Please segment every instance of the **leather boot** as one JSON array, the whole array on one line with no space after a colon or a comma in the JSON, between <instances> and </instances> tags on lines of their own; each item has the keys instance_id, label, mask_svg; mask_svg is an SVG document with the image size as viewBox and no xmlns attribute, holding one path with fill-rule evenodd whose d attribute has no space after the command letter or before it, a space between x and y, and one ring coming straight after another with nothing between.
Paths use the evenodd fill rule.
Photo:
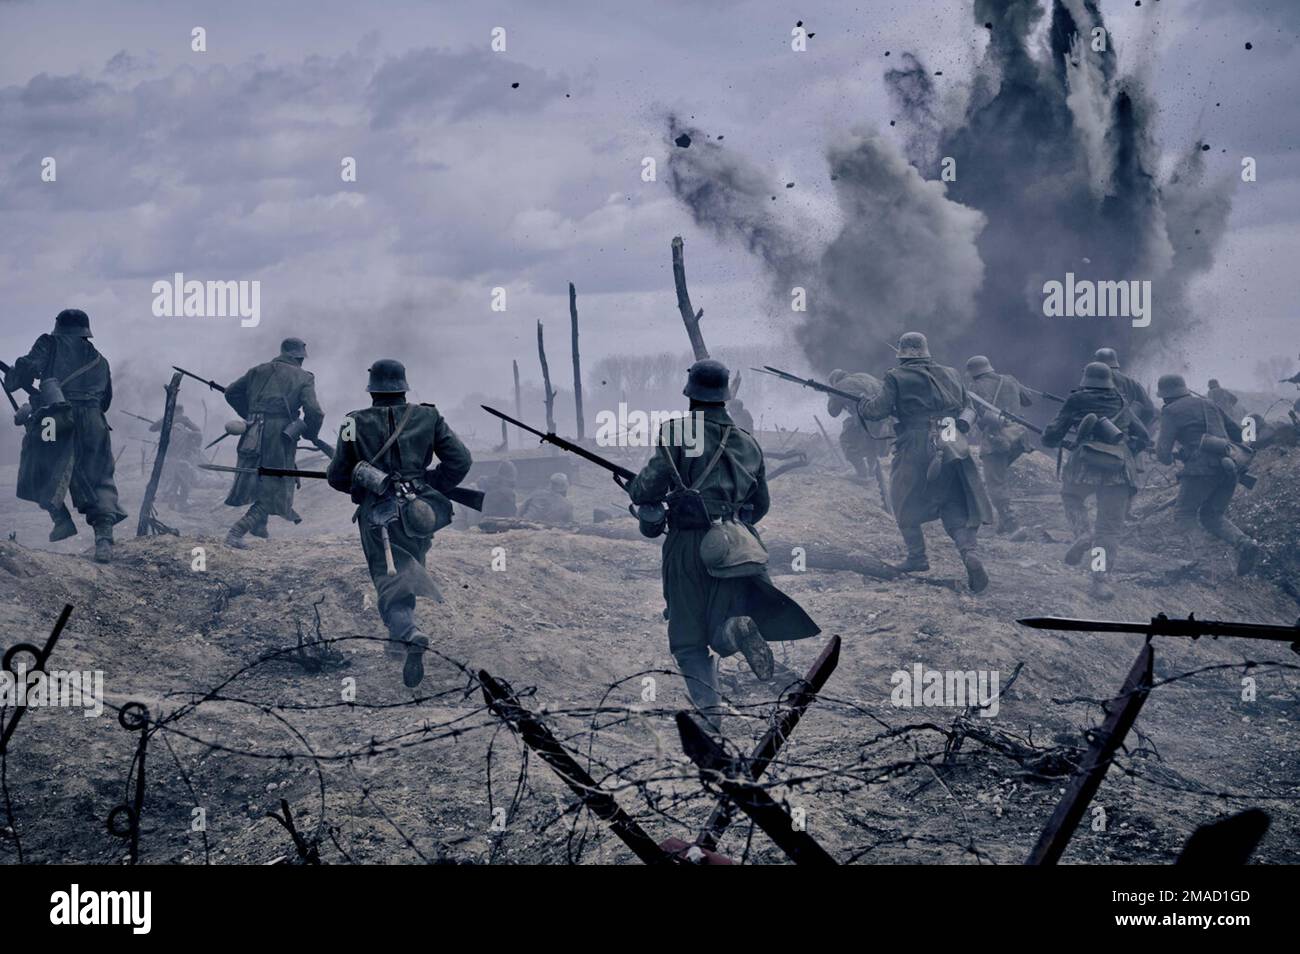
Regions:
<instances>
[{"instance_id":1,"label":"leather boot","mask_svg":"<svg viewBox=\"0 0 1300 954\"><path fill-rule=\"evenodd\" d=\"M1085 535L1078 538L1072 543L1064 556L1064 561L1067 565L1074 566L1079 565L1085 554L1090 548L1092 544L1092 539L1090 535Z\"/></svg>"},{"instance_id":2,"label":"leather boot","mask_svg":"<svg viewBox=\"0 0 1300 954\"><path fill-rule=\"evenodd\" d=\"M78 531L66 504L61 504L56 508L50 508L49 512L54 524L49 536L50 542L56 542L76 535Z\"/></svg>"},{"instance_id":3,"label":"leather boot","mask_svg":"<svg viewBox=\"0 0 1300 954\"><path fill-rule=\"evenodd\" d=\"M406 642L406 657L403 669L403 683L408 688L417 688L424 678L423 656L429 645L429 638L416 628Z\"/></svg>"},{"instance_id":4,"label":"leather boot","mask_svg":"<svg viewBox=\"0 0 1300 954\"><path fill-rule=\"evenodd\" d=\"M1242 576L1249 574L1255 567L1260 555L1260 548L1256 541L1250 538L1245 538L1236 545L1237 557L1236 575Z\"/></svg>"},{"instance_id":5,"label":"leather boot","mask_svg":"<svg viewBox=\"0 0 1300 954\"><path fill-rule=\"evenodd\" d=\"M95 542L94 561L103 564L108 564L112 562L113 546L112 522L103 522L95 525Z\"/></svg>"},{"instance_id":6,"label":"leather boot","mask_svg":"<svg viewBox=\"0 0 1300 954\"><path fill-rule=\"evenodd\" d=\"M732 647L743 656L757 678L762 681L770 680L774 673L774 659L770 648L752 618L747 616L739 616L727 619L723 627L723 633L720 641L724 646Z\"/></svg>"},{"instance_id":7,"label":"leather boot","mask_svg":"<svg viewBox=\"0 0 1300 954\"><path fill-rule=\"evenodd\" d=\"M1114 599L1115 594L1106 581L1106 574L1101 572L1094 572L1090 574L1090 590L1089 594L1093 599L1104 602L1108 602Z\"/></svg>"},{"instance_id":8,"label":"leather boot","mask_svg":"<svg viewBox=\"0 0 1300 954\"><path fill-rule=\"evenodd\" d=\"M965 551L961 556L968 575L968 583L972 592L977 594L984 591L989 583L988 575L982 563L974 551Z\"/></svg>"}]
</instances>

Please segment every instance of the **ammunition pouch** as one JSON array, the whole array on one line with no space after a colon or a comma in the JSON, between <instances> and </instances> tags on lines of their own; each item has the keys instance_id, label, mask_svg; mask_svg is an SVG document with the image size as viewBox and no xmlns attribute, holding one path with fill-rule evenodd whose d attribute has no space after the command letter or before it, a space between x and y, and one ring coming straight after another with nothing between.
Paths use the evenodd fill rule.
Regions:
<instances>
[{"instance_id":1,"label":"ammunition pouch","mask_svg":"<svg viewBox=\"0 0 1300 954\"><path fill-rule=\"evenodd\" d=\"M1076 445L1073 456L1081 461L1084 466L1106 474L1117 474L1123 472L1127 465L1126 456L1122 445L1111 444L1098 441L1090 441Z\"/></svg>"},{"instance_id":2,"label":"ammunition pouch","mask_svg":"<svg viewBox=\"0 0 1300 954\"><path fill-rule=\"evenodd\" d=\"M970 445L959 426L959 431L953 440L943 440L936 432L932 430L931 441L934 448L926 473L927 482L932 482L938 479L944 467L970 457Z\"/></svg>"},{"instance_id":3,"label":"ammunition pouch","mask_svg":"<svg viewBox=\"0 0 1300 954\"><path fill-rule=\"evenodd\" d=\"M263 427L263 420L260 414L248 421L237 445L237 454L259 454L261 449L261 442Z\"/></svg>"},{"instance_id":4,"label":"ammunition pouch","mask_svg":"<svg viewBox=\"0 0 1300 954\"><path fill-rule=\"evenodd\" d=\"M638 529L643 536L653 539L663 534L667 527L667 510L663 505L653 504L639 506L629 505L629 511L638 519Z\"/></svg>"},{"instance_id":5,"label":"ammunition pouch","mask_svg":"<svg viewBox=\"0 0 1300 954\"><path fill-rule=\"evenodd\" d=\"M287 439L295 442L306 431L306 423L304 419L299 418L294 420L282 430L282 434Z\"/></svg>"},{"instance_id":6,"label":"ammunition pouch","mask_svg":"<svg viewBox=\"0 0 1300 954\"><path fill-rule=\"evenodd\" d=\"M666 495L668 523L673 529L707 529L712 522L702 495L696 489L683 487Z\"/></svg>"},{"instance_id":7,"label":"ammunition pouch","mask_svg":"<svg viewBox=\"0 0 1300 954\"><path fill-rule=\"evenodd\" d=\"M39 390L40 400L42 407L50 407L67 403L60 381L54 377L46 377L41 379Z\"/></svg>"}]
</instances>

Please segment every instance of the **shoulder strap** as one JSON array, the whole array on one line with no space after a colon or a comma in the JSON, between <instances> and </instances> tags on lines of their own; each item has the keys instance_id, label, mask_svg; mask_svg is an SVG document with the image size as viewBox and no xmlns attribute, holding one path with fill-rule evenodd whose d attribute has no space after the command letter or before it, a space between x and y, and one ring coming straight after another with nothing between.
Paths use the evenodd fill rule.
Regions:
<instances>
[{"instance_id":1,"label":"shoulder strap","mask_svg":"<svg viewBox=\"0 0 1300 954\"><path fill-rule=\"evenodd\" d=\"M1004 384L1006 379L1006 375L1000 374L998 377L998 384L992 396L989 400L990 403L996 406L997 399Z\"/></svg>"},{"instance_id":2,"label":"shoulder strap","mask_svg":"<svg viewBox=\"0 0 1300 954\"><path fill-rule=\"evenodd\" d=\"M719 444L717 449L705 468L689 488L693 490L698 488L716 466L726 449L726 444L730 434L733 429L733 425L727 424L723 429Z\"/></svg>"},{"instance_id":3,"label":"shoulder strap","mask_svg":"<svg viewBox=\"0 0 1300 954\"><path fill-rule=\"evenodd\" d=\"M104 356L97 354L88 362L58 383L63 385L80 377L97 364L104 360Z\"/></svg>"},{"instance_id":4,"label":"shoulder strap","mask_svg":"<svg viewBox=\"0 0 1300 954\"><path fill-rule=\"evenodd\" d=\"M405 412L393 431L369 462L373 466L377 466L377 463L397 440L412 414L416 405L408 404Z\"/></svg>"}]
</instances>

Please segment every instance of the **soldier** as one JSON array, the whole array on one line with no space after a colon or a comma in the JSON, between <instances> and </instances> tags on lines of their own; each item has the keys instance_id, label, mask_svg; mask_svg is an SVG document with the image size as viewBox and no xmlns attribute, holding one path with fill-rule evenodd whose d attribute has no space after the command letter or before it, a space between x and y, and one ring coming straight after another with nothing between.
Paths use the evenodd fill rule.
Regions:
<instances>
[{"instance_id":1,"label":"soldier","mask_svg":"<svg viewBox=\"0 0 1300 954\"><path fill-rule=\"evenodd\" d=\"M495 475L487 475L478 479L478 488L485 493L482 512L483 517L515 517L517 513L516 487L517 481L517 469L514 463L507 459L500 462Z\"/></svg>"},{"instance_id":2,"label":"soldier","mask_svg":"<svg viewBox=\"0 0 1300 954\"><path fill-rule=\"evenodd\" d=\"M752 434L754 429L754 421L753 416L745 407L743 400L736 397L730 399L727 403L727 410L738 428Z\"/></svg>"},{"instance_id":3,"label":"soldier","mask_svg":"<svg viewBox=\"0 0 1300 954\"><path fill-rule=\"evenodd\" d=\"M626 487L634 505L652 507L667 503L667 530L662 552L662 574L670 650L686 681L691 701L716 729L720 724L716 660L711 652L723 657L741 653L758 678L766 680L773 676L774 662L767 642L803 639L818 634L819 628L796 603L773 585L764 566L750 576L712 576L701 554L701 544L714 521L731 520L757 539L753 526L769 512L769 498L762 450L752 435L736 427L726 409L730 371L718 361L707 359L692 364L683 394L690 399L690 412L702 425L703 437L693 455L673 434L674 422L664 423L655 452L640 473Z\"/></svg>"},{"instance_id":4,"label":"soldier","mask_svg":"<svg viewBox=\"0 0 1300 954\"><path fill-rule=\"evenodd\" d=\"M1116 349L1105 347L1096 350L1093 360L1106 364L1110 369L1115 388L1119 394L1130 407L1137 418L1149 432L1157 417L1157 411L1146 389L1137 381L1121 372Z\"/></svg>"},{"instance_id":5,"label":"soldier","mask_svg":"<svg viewBox=\"0 0 1300 954\"><path fill-rule=\"evenodd\" d=\"M93 347L88 315L80 309L61 310L52 333L39 336L28 354L16 360L5 384L7 390L26 389L32 396L26 418L17 485L18 498L37 503L50 514L54 524L48 539L58 541L78 533L64 499L70 493L73 504L95 531L95 561L102 563L112 562L113 525L127 517L120 507L114 480L114 463L109 426L105 414L112 401L111 371L107 360ZM41 384L38 390L32 386L38 378Z\"/></svg>"},{"instance_id":6,"label":"soldier","mask_svg":"<svg viewBox=\"0 0 1300 954\"><path fill-rule=\"evenodd\" d=\"M981 439L980 461L983 466L983 475L990 500L998 516L997 533L1012 534L1019 528L1010 503L1009 468L1019 456L1032 450L1024 427L977 408ZM1022 408L1032 405L1032 400L1013 375L997 373L986 356L976 355L967 360L966 369L972 391L998 408L1018 414Z\"/></svg>"},{"instance_id":7,"label":"soldier","mask_svg":"<svg viewBox=\"0 0 1300 954\"><path fill-rule=\"evenodd\" d=\"M164 462L164 471L159 489L160 499L183 511L189 509L189 492L198 479L197 464L202 463L202 429L185 415L183 405L177 403L174 408L173 422L167 456ZM149 431L161 433L163 420L159 419L151 424Z\"/></svg>"},{"instance_id":8,"label":"soldier","mask_svg":"<svg viewBox=\"0 0 1300 954\"><path fill-rule=\"evenodd\" d=\"M1150 444L1147 430L1115 386L1110 366L1096 360L1085 367L1079 388L1072 391L1042 436L1044 446L1061 448L1071 427L1079 431L1062 474L1062 499L1068 522L1075 537L1064 558L1067 565L1076 566L1093 545L1101 548L1100 560L1091 564L1090 586L1092 597L1108 601L1114 596L1105 579L1114 568L1129 495L1136 487L1135 452ZM1088 497L1096 495L1095 528L1090 525L1086 503Z\"/></svg>"},{"instance_id":9,"label":"soldier","mask_svg":"<svg viewBox=\"0 0 1300 954\"><path fill-rule=\"evenodd\" d=\"M1223 409L1210 400L1190 394L1182 375L1168 374L1159 379L1157 392L1163 403L1156 455L1161 464L1172 464L1175 458L1174 449L1178 447L1177 458L1184 463L1178 478L1179 487L1174 511L1175 527L1182 536L1185 546L1192 547L1198 521L1208 533L1231 544L1237 552L1236 574L1245 575L1253 569L1259 557L1259 545L1225 517L1238 480L1237 468L1227 453L1226 441L1241 442L1241 427Z\"/></svg>"},{"instance_id":10,"label":"soldier","mask_svg":"<svg viewBox=\"0 0 1300 954\"><path fill-rule=\"evenodd\" d=\"M367 389L371 396L372 406L348 413L327 472L328 485L349 495L358 508L353 518L359 525L363 552L378 596L378 608L389 634L389 653L404 656L403 681L408 688L418 687L424 676L423 655L430 642L413 618L417 595L442 600L424 566L434 532L451 521L451 505L443 493L459 485L472 466L471 454L432 404L408 404L406 373L401 361L381 358L370 367Z\"/></svg>"},{"instance_id":11,"label":"soldier","mask_svg":"<svg viewBox=\"0 0 1300 954\"><path fill-rule=\"evenodd\" d=\"M574 513L572 504L567 498L569 483L568 477L563 473L556 473L550 476L547 489L537 491L528 497L519 513L519 518L553 526L567 526L574 524Z\"/></svg>"},{"instance_id":12,"label":"soldier","mask_svg":"<svg viewBox=\"0 0 1300 954\"><path fill-rule=\"evenodd\" d=\"M1235 408L1238 403L1238 398L1234 393L1221 387L1217 379L1209 379L1207 397L1227 415L1231 418L1235 413Z\"/></svg>"},{"instance_id":13,"label":"soldier","mask_svg":"<svg viewBox=\"0 0 1300 954\"><path fill-rule=\"evenodd\" d=\"M882 505L887 512L892 513L887 484L880 461L894 435L891 424L887 421L878 423L874 432L866 427L857 413L856 406L834 394L828 395L827 412L834 419L846 410L850 412L844 422L839 437L841 451L854 470L857 478L864 481L870 476L874 476L880 495ZM829 383L833 386L861 396L873 396L879 393L881 386L880 381L866 372L849 373L841 369L834 369L829 376Z\"/></svg>"},{"instance_id":14,"label":"soldier","mask_svg":"<svg viewBox=\"0 0 1300 954\"><path fill-rule=\"evenodd\" d=\"M956 546L967 571L971 591L981 592L988 586L988 576L977 554L977 532L981 523L992 520L992 511L981 477L957 425L958 419L971 420L975 414L958 372L932 360L925 335L916 331L901 335L897 352L900 364L885 373L880 393L861 399L858 412L867 420L896 419L890 484L893 512L907 549L907 559L897 568L905 572L929 570L922 525L938 518Z\"/></svg>"},{"instance_id":15,"label":"soldier","mask_svg":"<svg viewBox=\"0 0 1300 954\"><path fill-rule=\"evenodd\" d=\"M324 416L316 398L313 375L301 368L307 352L305 343L297 338L287 338L281 343L280 355L271 361L255 366L227 387L224 398L249 425L238 444L238 467L252 472L238 474L224 503L230 506L251 505L248 510L229 530L225 540L226 545L242 549L247 546L242 539L247 532L263 538L269 537L267 523L270 514L298 523L302 518L292 509L295 478L257 476L257 466L295 469L298 437L314 440L318 435Z\"/></svg>"}]
</instances>

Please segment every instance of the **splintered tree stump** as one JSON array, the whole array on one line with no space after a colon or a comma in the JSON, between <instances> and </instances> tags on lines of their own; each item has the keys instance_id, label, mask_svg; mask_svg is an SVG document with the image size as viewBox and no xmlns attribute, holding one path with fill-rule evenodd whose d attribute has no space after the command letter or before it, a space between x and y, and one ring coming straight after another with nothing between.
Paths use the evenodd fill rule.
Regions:
<instances>
[{"instance_id":1,"label":"splintered tree stump","mask_svg":"<svg viewBox=\"0 0 1300 954\"><path fill-rule=\"evenodd\" d=\"M569 283L569 305L571 321L571 344L574 384L574 392L577 440L581 442L585 437L585 427L583 407L583 393L582 389L578 317L576 305L576 290L573 283Z\"/></svg>"},{"instance_id":2,"label":"splintered tree stump","mask_svg":"<svg viewBox=\"0 0 1300 954\"><path fill-rule=\"evenodd\" d=\"M166 454L169 444L177 397L182 377L179 371L172 376L170 383L165 387L166 395L165 408L153 468L140 509L140 513L137 528L137 536L165 533L179 535L178 531L162 523L157 517L154 505L155 497L162 473Z\"/></svg>"},{"instance_id":3,"label":"splintered tree stump","mask_svg":"<svg viewBox=\"0 0 1300 954\"><path fill-rule=\"evenodd\" d=\"M548 433L555 433L554 410L554 399L557 392L551 388L548 364L544 348L543 326L540 319L537 323L537 342L539 359L542 373L546 420L546 429Z\"/></svg>"},{"instance_id":4,"label":"splintered tree stump","mask_svg":"<svg viewBox=\"0 0 1300 954\"><path fill-rule=\"evenodd\" d=\"M692 346L694 356L697 361L709 358L709 354L700 330L699 323L704 309L694 310L691 303L685 277L683 250L683 239L677 235L671 242L673 274L679 310Z\"/></svg>"}]
</instances>

